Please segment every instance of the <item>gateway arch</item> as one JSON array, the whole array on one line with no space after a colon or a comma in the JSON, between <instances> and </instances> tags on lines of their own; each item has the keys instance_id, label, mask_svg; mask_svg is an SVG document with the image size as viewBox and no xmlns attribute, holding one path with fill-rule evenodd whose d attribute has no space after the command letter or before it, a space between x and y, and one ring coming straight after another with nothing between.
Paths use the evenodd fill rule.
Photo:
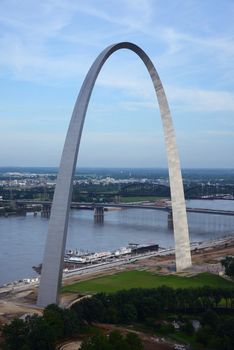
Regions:
<instances>
[{"instance_id":1,"label":"gateway arch","mask_svg":"<svg viewBox=\"0 0 234 350\"><path fill-rule=\"evenodd\" d=\"M121 42L107 47L96 59L90 69L84 81L75 104L67 134L62 154L53 202L52 206L47 238L45 246L42 271L39 288L37 302L39 306L46 306L51 303L59 303L58 292L61 284L64 254L66 242L68 221L74 175L85 116L92 91L98 75L107 58L119 49L128 49L136 53L141 59L149 72L158 101L163 126L168 164L172 206L175 246L176 264L177 271L180 271L191 266L191 258L189 237L187 219L180 163L172 120L166 96L159 76L152 62L148 56L141 48L134 44L129 42Z\"/></svg>"}]
</instances>

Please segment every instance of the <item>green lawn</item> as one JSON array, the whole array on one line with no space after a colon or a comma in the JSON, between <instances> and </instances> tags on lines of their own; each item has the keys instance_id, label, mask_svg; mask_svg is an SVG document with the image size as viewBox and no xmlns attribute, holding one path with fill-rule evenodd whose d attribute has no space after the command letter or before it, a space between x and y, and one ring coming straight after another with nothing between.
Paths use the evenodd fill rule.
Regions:
<instances>
[{"instance_id":1,"label":"green lawn","mask_svg":"<svg viewBox=\"0 0 234 350\"><path fill-rule=\"evenodd\" d=\"M112 275L97 278L86 281L76 283L71 285L65 286L62 288L62 292L82 292L86 293L109 292L115 292L119 290L125 289L138 288L156 288L160 286L164 285L175 288L183 288L200 287L206 285L213 287L230 288L234 288L234 283L226 280L221 277L208 273L201 273L193 277L182 277L174 275L169 275L165 276L149 273L151 272L134 270L132 271L127 271Z\"/></svg>"}]
</instances>

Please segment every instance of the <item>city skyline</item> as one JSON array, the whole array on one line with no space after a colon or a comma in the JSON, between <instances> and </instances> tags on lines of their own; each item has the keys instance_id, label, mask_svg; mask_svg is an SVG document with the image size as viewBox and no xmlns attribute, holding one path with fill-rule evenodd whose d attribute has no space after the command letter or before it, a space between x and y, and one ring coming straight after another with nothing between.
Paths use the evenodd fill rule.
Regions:
<instances>
[{"instance_id":1,"label":"city skyline","mask_svg":"<svg viewBox=\"0 0 234 350\"><path fill-rule=\"evenodd\" d=\"M233 23L234 3L227 0L221 4L217 1L188 1L184 2L156 1L133 1L127 0L116 3L103 1L76 2L55 0L51 2L22 1L20 5L12 1L1 3L0 24L1 28L0 45L2 54L0 60L1 83L0 90L2 98L0 110L1 130L0 147L8 152L1 152L0 166L59 166L59 160L73 106L81 85L90 65L103 48L111 43L124 40L136 42L147 52L156 65L165 87L173 117L181 159L182 168L233 168L233 162L234 131L233 51ZM101 73L89 107L81 144L81 150L78 167L167 167L162 129L160 124L159 109L155 110L155 101L150 80L141 64L135 56L128 52L122 52L111 58Z\"/></svg>"}]
</instances>

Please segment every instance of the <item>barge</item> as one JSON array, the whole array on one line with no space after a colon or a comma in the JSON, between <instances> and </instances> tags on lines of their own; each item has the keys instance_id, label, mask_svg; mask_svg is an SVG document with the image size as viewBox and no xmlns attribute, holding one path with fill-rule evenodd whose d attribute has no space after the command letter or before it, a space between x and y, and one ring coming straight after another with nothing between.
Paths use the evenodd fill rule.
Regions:
<instances>
[{"instance_id":1,"label":"barge","mask_svg":"<svg viewBox=\"0 0 234 350\"><path fill-rule=\"evenodd\" d=\"M129 245L125 247L122 247L114 251L94 252L84 251L80 251L77 249L71 250L66 250L64 258L64 267L68 269L79 268L79 267L97 264L101 262L108 262L115 261L122 258L126 256L130 258L146 253L155 252L159 250L159 245L154 243L148 244L141 244L129 243ZM37 266L33 266L33 268L36 272L40 274L42 267L42 263Z\"/></svg>"}]
</instances>

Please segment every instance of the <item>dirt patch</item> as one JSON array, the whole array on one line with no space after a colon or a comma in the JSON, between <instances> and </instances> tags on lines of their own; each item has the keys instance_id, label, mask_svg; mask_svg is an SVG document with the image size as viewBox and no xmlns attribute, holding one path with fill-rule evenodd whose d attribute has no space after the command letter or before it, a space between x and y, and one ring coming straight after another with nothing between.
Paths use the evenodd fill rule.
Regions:
<instances>
[{"instance_id":1,"label":"dirt patch","mask_svg":"<svg viewBox=\"0 0 234 350\"><path fill-rule=\"evenodd\" d=\"M0 300L0 305L1 315L0 319L2 323L5 323L11 320L16 317L20 317L26 314L35 314L41 315L43 311L35 307L28 305L17 303L13 301L6 301Z\"/></svg>"}]
</instances>

